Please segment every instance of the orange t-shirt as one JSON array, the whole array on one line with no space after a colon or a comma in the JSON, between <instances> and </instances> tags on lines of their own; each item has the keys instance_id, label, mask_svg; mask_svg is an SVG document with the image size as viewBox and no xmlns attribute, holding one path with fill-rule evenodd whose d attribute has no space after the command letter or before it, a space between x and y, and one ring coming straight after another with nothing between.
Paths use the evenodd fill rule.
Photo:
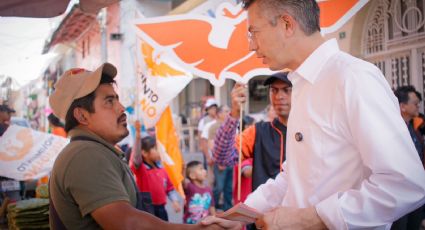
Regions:
<instances>
[{"instance_id":1,"label":"orange t-shirt","mask_svg":"<svg viewBox=\"0 0 425 230\"><path fill-rule=\"evenodd\" d=\"M52 130L52 134L63 137L67 138L65 137L67 137L67 133L65 132L64 128L60 127L54 127Z\"/></svg>"}]
</instances>

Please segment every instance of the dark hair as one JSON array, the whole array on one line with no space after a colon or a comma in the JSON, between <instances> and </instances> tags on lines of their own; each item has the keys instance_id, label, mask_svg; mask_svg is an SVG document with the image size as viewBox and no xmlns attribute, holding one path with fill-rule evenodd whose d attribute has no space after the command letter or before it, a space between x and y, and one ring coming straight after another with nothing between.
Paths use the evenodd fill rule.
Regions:
<instances>
[{"instance_id":1,"label":"dark hair","mask_svg":"<svg viewBox=\"0 0 425 230\"><path fill-rule=\"evenodd\" d=\"M417 91L415 91L416 95L421 102L422 100L422 95Z\"/></svg>"},{"instance_id":2,"label":"dark hair","mask_svg":"<svg viewBox=\"0 0 425 230\"><path fill-rule=\"evenodd\" d=\"M149 152L151 149L156 147L156 138L151 136L146 136L141 139L141 149L146 152Z\"/></svg>"},{"instance_id":3,"label":"dark hair","mask_svg":"<svg viewBox=\"0 0 425 230\"><path fill-rule=\"evenodd\" d=\"M53 126L57 127L61 127L63 128L64 126L58 117L57 117L52 113L48 115L48 120Z\"/></svg>"},{"instance_id":4,"label":"dark hair","mask_svg":"<svg viewBox=\"0 0 425 230\"><path fill-rule=\"evenodd\" d=\"M8 127L8 125L3 123L0 123L0 138L2 136L7 129Z\"/></svg>"},{"instance_id":5,"label":"dark hair","mask_svg":"<svg viewBox=\"0 0 425 230\"><path fill-rule=\"evenodd\" d=\"M247 115L245 115L242 120L242 129L244 130L248 127L246 126L252 125L255 121L256 120L252 117Z\"/></svg>"},{"instance_id":6,"label":"dark hair","mask_svg":"<svg viewBox=\"0 0 425 230\"><path fill-rule=\"evenodd\" d=\"M306 35L310 35L316 32L320 32L320 9L316 1L317 0L243 0L243 8L248 9L254 2L258 2L258 6L262 9L271 12L275 12L271 14L267 12L268 17L271 19L270 24L275 27L277 24L276 20L279 15L285 12L292 16L299 24L301 29Z\"/></svg>"},{"instance_id":7,"label":"dark hair","mask_svg":"<svg viewBox=\"0 0 425 230\"><path fill-rule=\"evenodd\" d=\"M82 108L86 110L90 113L94 113L95 112L93 103L95 99L95 89L94 91L87 95L81 98L79 98L73 101L70 106L65 117L65 131L68 132L72 129L79 125L79 124L78 120L74 117L74 109L77 108ZM99 85L104 84L111 84L115 83L115 80L110 76L106 74L102 74L101 79L99 83Z\"/></svg>"},{"instance_id":8,"label":"dark hair","mask_svg":"<svg viewBox=\"0 0 425 230\"><path fill-rule=\"evenodd\" d=\"M218 105L216 104L214 104L210 106L205 108L205 111L208 112L211 108L216 107L214 108L218 109Z\"/></svg>"},{"instance_id":9,"label":"dark hair","mask_svg":"<svg viewBox=\"0 0 425 230\"><path fill-rule=\"evenodd\" d=\"M198 161L192 161L188 163L186 167L186 177L190 180L191 178L189 176L193 169L199 165L202 165L202 163Z\"/></svg>"},{"instance_id":10,"label":"dark hair","mask_svg":"<svg viewBox=\"0 0 425 230\"><path fill-rule=\"evenodd\" d=\"M399 102L404 104L408 103L409 97L409 93L414 93L417 95L418 93L413 86L409 85L407 86L402 86L397 88L394 93L397 98Z\"/></svg>"}]
</instances>

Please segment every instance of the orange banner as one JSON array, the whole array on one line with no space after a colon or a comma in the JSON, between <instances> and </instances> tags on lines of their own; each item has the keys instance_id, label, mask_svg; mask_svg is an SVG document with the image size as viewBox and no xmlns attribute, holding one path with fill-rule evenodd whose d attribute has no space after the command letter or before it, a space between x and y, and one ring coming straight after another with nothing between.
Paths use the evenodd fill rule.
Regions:
<instances>
[{"instance_id":1,"label":"orange banner","mask_svg":"<svg viewBox=\"0 0 425 230\"><path fill-rule=\"evenodd\" d=\"M0 139L0 176L11 178L17 180L22 180L37 179L49 174L53 166L54 161L62 149L66 146L69 141L68 139L58 136L15 125L11 125Z\"/></svg>"},{"instance_id":2,"label":"orange banner","mask_svg":"<svg viewBox=\"0 0 425 230\"><path fill-rule=\"evenodd\" d=\"M140 19L135 22L137 36L152 46L156 53L167 57L185 70L195 75L209 80L213 85L220 86L224 84L225 79L232 79L245 84L252 77L271 73L267 66L263 65L248 48L246 17L246 11L242 10L241 5L235 5L225 2L216 9L215 18L197 14L186 14ZM342 27L348 20L366 4L369 0L317 0L321 10L321 23L322 33L331 33Z\"/></svg>"},{"instance_id":3,"label":"orange banner","mask_svg":"<svg viewBox=\"0 0 425 230\"><path fill-rule=\"evenodd\" d=\"M179 144L179 138L176 131L172 117L171 108L167 107L162 114L160 119L156 125L156 134L157 140L164 147L166 152L172 161L171 163L166 160L163 161L164 167L168 174L172 183L181 196L184 197L184 193L182 185L183 178L183 168L184 162L180 151Z\"/></svg>"}]
</instances>

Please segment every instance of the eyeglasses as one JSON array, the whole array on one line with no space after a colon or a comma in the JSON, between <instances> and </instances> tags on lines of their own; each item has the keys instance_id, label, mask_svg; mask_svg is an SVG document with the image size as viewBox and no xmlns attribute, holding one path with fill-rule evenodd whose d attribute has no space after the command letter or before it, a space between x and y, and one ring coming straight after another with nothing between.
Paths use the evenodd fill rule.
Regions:
<instances>
[{"instance_id":1,"label":"eyeglasses","mask_svg":"<svg viewBox=\"0 0 425 230\"><path fill-rule=\"evenodd\" d=\"M278 15L277 15L268 23L258 27L259 26L253 27L250 26L247 33L248 41L248 42L252 42L256 41L257 38L256 35L257 34L267 29L274 28L276 27L277 21L278 18L282 16ZM258 30L254 29L253 31L253 28L261 28L261 30Z\"/></svg>"},{"instance_id":2,"label":"eyeglasses","mask_svg":"<svg viewBox=\"0 0 425 230\"><path fill-rule=\"evenodd\" d=\"M289 87L278 88L274 87L270 87L270 92L273 94L278 94L279 92L283 92L284 94L288 95L292 93L292 87L291 87L287 86Z\"/></svg>"},{"instance_id":3,"label":"eyeglasses","mask_svg":"<svg viewBox=\"0 0 425 230\"><path fill-rule=\"evenodd\" d=\"M248 31L247 34L248 42L254 42L256 40L255 33L258 31Z\"/></svg>"}]
</instances>

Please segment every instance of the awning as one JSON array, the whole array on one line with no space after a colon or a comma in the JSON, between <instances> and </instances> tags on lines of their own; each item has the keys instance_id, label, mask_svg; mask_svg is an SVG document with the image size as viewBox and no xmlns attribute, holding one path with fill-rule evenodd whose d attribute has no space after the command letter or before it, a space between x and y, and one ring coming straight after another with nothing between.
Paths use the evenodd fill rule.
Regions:
<instances>
[{"instance_id":1,"label":"awning","mask_svg":"<svg viewBox=\"0 0 425 230\"><path fill-rule=\"evenodd\" d=\"M96 22L96 15L83 12L79 6L80 5L74 5L70 12L66 16L53 34L51 38L49 43L44 47L44 52L46 52L52 47L57 44L62 43L68 43L76 40L80 37L90 28L92 24Z\"/></svg>"},{"instance_id":2,"label":"awning","mask_svg":"<svg viewBox=\"0 0 425 230\"><path fill-rule=\"evenodd\" d=\"M45 18L54 17L62 14L65 12L70 0L0 0L0 16L30 17L41 18ZM86 13L92 14L96 14L102 8L110 5L119 1L120 0L79 0L79 6L82 11Z\"/></svg>"}]
</instances>

